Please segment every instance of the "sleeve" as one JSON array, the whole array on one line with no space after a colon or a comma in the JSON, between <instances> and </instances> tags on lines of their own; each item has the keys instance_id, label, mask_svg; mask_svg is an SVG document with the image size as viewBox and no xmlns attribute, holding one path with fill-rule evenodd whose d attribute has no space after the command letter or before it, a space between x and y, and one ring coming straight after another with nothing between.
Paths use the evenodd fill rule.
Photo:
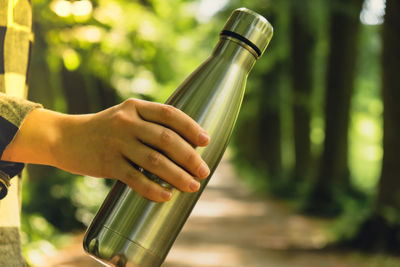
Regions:
<instances>
[{"instance_id":1,"label":"sleeve","mask_svg":"<svg viewBox=\"0 0 400 267\"><path fill-rule=\"evenodd\" d=\"M8 96L3 93L0 93L0 159L8 144L12 141L27 114L35 108L40 107L42 105L26 100ZM7 194L10 183L10 179L21 172L25 165L21 163L9 162L0 160L0 199L3 199Z\"/></svg>"}]
</instances>

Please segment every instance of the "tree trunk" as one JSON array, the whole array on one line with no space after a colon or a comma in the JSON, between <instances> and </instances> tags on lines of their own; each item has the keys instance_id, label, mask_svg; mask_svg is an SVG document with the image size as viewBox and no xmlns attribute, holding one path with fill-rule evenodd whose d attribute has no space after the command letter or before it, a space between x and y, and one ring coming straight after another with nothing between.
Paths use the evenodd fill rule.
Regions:
<instances>
[{"instance_id":1,"label":"tree trunk","mask_svg":"<svg viewBox=\"0 0 400 267\"><path fill-rule=\"evenodd\" d=\"M281 104L282 100L281 96L282 82L282 78L285 73L285 58L281 56L277 56L270 71L264 72L260 78L261 84L258 90L258 108L259 106L258 116L256 120L258 125L258 150L260 162L268 172L270 184L274 187L279 186L282 181L282 154L281 147L282 143L281 124ZM268 18L272 25L279 27L284 31L284 26L277 10L283 7L275 5L276 10L260 10L262 15ZM268 53L272 54L279 55L279 50L282 46L284 41L283 37L275 36L268 47ZM276 191L273 187L272 191Z\"/></svg>"},{"instance_id":2,"label":"tree trunk","mask_svg":"<svg viewBox=\"0 0 400 267\"><path fill-rule=\"evenodd\" d=\"M310 174L311 154L310 132L311 114L311 105L310 100L312 95L313 79L313 68L312 63L315 40L313 31L309 22L304 14L310 11L304 1L300 6L297 1L292 4L292 16L290 29L291 31L291 53L290 57L292 62L291 67L293 98L293 121L295 158L294 177L296 182L301 182L308 179Z\"/></svg>"},{"instance_id":3,"label":"tree trunk","mask_svg":"<svg viewBox=\"0 0 400 267\"><path fill-rule=\"evenodd\" d=\"M392 209L398 214L400 210L400 166L399 162L400 142L400 78L399 74L400 66L400 2L396 0L386 0L386 13L383 32L383 53L382 57L383 73L383 101L384 107L383 120L383 126L384 130L383 137L383 147L384 151L381 177L379 186L378 201L378 208L383 211L387 209Z\"/></svg>"},{"instance_id":4,"label":"tree trunk","mask_svg":"<svg viewBox=\"0 0 400 267\"><path fill-rule=\"evenodd\" d=\"M280 83L282 72L282 67L279 63L270 72L263 75L262 80L263 85L260 89L259 106L260 108L258 122L258 134L259 146L258 151L260 158L264 163L272 181L280 182L280 178L282 178L282 164L281 141L281 125L280 102Z\"/></svg>"},{"instance_id":5,"label":"tree trunk","mask_svg":"<svg viewBox=\"0 0 400 267\"><path fill-rule=\"evenodd\" d=\"M83 114L91 112L89 95L86 88L84 79L80 73L76 71L69 71L63 66L61 71L62 81L62 85L67 102L67 110L69 114Z\"/></svg>"},{"instance_id":6,"label":"tree trunk","mask_svg":"<svg viewBox=\"0 0 400 267\"><path fill-rule=\"evenodd\" d=\"M341 210L340 205L336 202L334 194L335 189L346 190L350 189L349 171L348 164L348 136L349 114L351 98L355 78L359 25L359 16L363 1L361 0L337 0L332 3L330 18L330 52L328 60L328 65L326 81L325 112L325 136L324 149L320 164L320 168L316 183L311 193L309 211L326 215L337 215Z\"/></svg>"},{"instance_id":7,"label":"tree trunk","mask_svg":"<svg viewBox=\"0 0 400 267\"><path fill-rule=\"evenodd\" d=\"M114 88L109 84L97 78L93 78L95 86L97 87L97 92L99 100L100 109L105 109L115 105L122 101L121 100L115 88Z\"/></svg>"},{"instance_id":8,"label":"tree trunk","mask_svg":"<svg viewBox=\"0 0 400 267\"><path fill-rule=\"evenodd\" d=\"M382 164L382 168L378 191L377 199L372 213L364 222L361 226L355 238L348 242L351 246L369 250L375 250L399 253L400 241L400 166L399 161L400 141L400 77L398 71L400 67L400 2L397 0L386 0L386 12L383 30L383 52L382 57L383 77L382 81L383 89L383 102L384 106L383 119L383 146L384 152Z\"/></svg>"},{"instance_id":9,"label":"tree trunk","mask_svg":"<svg viewBox=\"0 0 400 267\"><path fill-rule=\"evenodd\" d=\"M285 71L284 67L285 55L282 54L282 49L285 45L283 38L285 34L279 35L275 35L268 47L265 55L259 61L253 71L241 110L236 129L234 133L234 141L239 153L237 159L238 164L250 167L253 170L255 170L257 178L262 179L268 184L268 190L276 194L275 187L280 186L282 176L282 150L281 146L282 142L281 131L281 92L283 76ZM275 27L279 27L282 33L286 30L281 20L281 14L287 14L284 12L280 13L276 10L282 11L281 3L278 4L261 6L251 6L253 4L248 3L254 10L267 18L270 23Z\"/></svg>"}]
</instances>

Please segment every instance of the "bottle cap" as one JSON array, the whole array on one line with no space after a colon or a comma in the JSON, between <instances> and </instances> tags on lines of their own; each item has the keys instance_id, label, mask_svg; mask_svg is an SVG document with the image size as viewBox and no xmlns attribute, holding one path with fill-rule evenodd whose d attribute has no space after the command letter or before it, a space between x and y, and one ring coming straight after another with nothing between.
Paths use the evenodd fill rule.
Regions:
<instances>
[{"instance_id":1,"label":"bottle cap","mask_svg":"<svg viewBox=\"0 0 400 267\"><path fill-rule=\"evenodd\" d=\"M220 34L221 36L225 36L237 39L242 42L249 47L254 51L257 58L258 58L262 55L269 43L272 37L273 33L273 28L266 18L253 11L243 7L234 10L224 27Z\"/></svg>"}]
</instances>

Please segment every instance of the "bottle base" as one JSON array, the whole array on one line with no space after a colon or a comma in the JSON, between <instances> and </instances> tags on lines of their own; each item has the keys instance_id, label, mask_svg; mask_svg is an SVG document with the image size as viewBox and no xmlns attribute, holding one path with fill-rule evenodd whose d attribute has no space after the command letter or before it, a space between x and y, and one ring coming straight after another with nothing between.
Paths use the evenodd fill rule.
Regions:
<instances>
[{"instance_id":1,"label":"bottle base","mask_svg":"<svg viewBox=\"0 0 400 267\"><path fill-rule=\"evenodd\" d=\"M160 266L163 260L149 250L130 240L104 225L95 236L90 235L90 231L86 233L84 240L84 248L87 254L99 262L106 266L125 267L151 267Z\"/></svg>"}]
</instances>

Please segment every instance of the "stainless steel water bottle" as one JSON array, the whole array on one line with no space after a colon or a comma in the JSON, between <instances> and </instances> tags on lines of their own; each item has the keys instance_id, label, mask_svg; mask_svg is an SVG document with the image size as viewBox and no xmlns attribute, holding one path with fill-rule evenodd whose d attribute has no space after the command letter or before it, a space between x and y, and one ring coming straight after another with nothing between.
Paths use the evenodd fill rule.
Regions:
<instances>
[{"instance_id":1,"label":"stainless steel water bottle","mask_svg":"<svg viewBox=\"0 0 400 267\"><path fill-rule=\"evenodd\" d=\"M169 188L173 191L172 199L164 203L153 202L143 197L121 182L116 182L88 229L84 239L83 246L87 253L106 265L122 266L152 267L161 265L180 231L218 164L226 148L238 115L244 93L247 76L257 59L261 56L272 37L273 28L265 18L247 8L239 8L234 11L226 23L220 34L220 39L210 57L191 74L166 102L182 110L200 124L210 134L210 142L208 146L196 149L212 171L208 178L203 180L199 191L195 193L187 193L174 189L168 184L145 170L141 169L149 179Z\"/></svg>"}]
</instances>

